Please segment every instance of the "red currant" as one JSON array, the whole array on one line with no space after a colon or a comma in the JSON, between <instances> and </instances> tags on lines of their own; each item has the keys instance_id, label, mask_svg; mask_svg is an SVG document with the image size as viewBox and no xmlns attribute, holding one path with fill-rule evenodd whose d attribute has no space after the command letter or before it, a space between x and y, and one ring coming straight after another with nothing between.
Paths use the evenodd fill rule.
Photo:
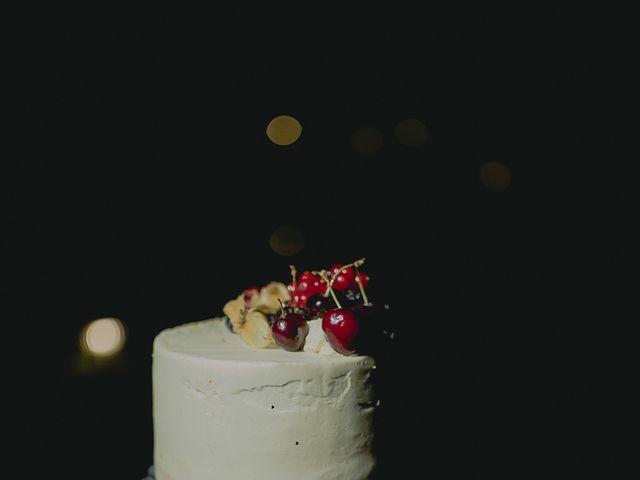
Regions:
<instances>
[{"instance_id":1,"label":"red currant","mask_svg":"<svg viewBox=\"0 0 640 480\"><path fill-rule=\"evenodd\" d=\"M354 278L352 285L353 287L358 288L358 283L360 283L364 289L366 287L370 279L370 277L362 272L358 272L358 273Z\"/></svg>"},{"instance_id":2,"label":"red currant","mask_svg":"<svg viewBox=\"0 0 640 480\"><path fill-rule=\"evenodd\" d=\"M295 297L294 295L293 305L301 308L305 308L308 300L311 295L303 292L296 292Z\"/></svg>"},{"instance_id":3,"label":"red currant","mask_svg":"<svg viewBox=\"0 0 640 480\"><path fill-rule=\"evenodd\" d=\"M299 283L301 281L306 281L311 282L316 276L313 274L307 271L303 273L302 273L298 279Z\"/></svg>"},{"instance_id":4,"label":"red currant","mask_svg":"<svg viewBox=\"0 0 640 480\"><path fill-rule=\"evenodd\" d=\"M352 267L342 268L342 265L336 263L331 269L332 278L334 278L332 287L336 290L341 291L347 289L351 284L355 276L354 271Z\"/></svg>"},{"instance_id":5,"label":"red currant","mask_svg":"<svg viewBox=\"0 0 640 480\"><path fill-rule=\"evenodd\" d=\"M304 293L309 296L316 293L313 288L313 283L315 279L314 275L308 272L304 272L300 277L297 283L296 288L297 293Z\"/></svg>"},{"instance_id":6,"label":"red currant","mask_svg":"<svg viewBox=\"0 0 640 480\"><path fill-rule=\"evenodd\" d=\"M327 289L327 285L325 281L321 278L318 276L314 276L314 279L313 279L311 284L313 293L323 295L325 294Z\"/></svg>"}]
</instances>

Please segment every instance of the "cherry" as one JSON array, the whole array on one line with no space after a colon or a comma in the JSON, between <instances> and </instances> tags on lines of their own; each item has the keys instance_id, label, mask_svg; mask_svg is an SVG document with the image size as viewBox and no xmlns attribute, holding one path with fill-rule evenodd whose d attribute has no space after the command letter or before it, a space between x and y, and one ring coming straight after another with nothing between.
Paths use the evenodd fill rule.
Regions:
<instances>
[{"instance_id":1,"label":"cherry","mask_svg":"<svg viewBox=\"0 0 640 480\"><path fill-rule=\"evenodd\" d=\"M309 327L303 316L297 313L286 313L283 309L276 317L272 327L272 335L277 344L287 351L297 351L301 349L304 344L309 331Z\"/></svg>"},{"instance_id":2,"label":"cherry","mask_svg":"<svg viewBox=\"0 0 640 480\"><path fill-rule=\"evenodd\" d=\"M355 339L358 332L358 319L355 313L347 309L337 308L327 311L323 316L322 323L322 327L326 337L329 342L335 350L343 355L350 355L355 353Z\"/></svg>"},{"instance_id":3,"label":"cherry","mask_svg":"<svg viewBox=\"0 0 640 480\"><path fill-rule=\"evenodd\" d=\"M333 288L338 291L342 291L348 288L351 284L355 276L354 271L352 267L343 268L341 264L335 264L330 270L332 278L333 278L332 285Z\"/></svg>"}]
</instances>

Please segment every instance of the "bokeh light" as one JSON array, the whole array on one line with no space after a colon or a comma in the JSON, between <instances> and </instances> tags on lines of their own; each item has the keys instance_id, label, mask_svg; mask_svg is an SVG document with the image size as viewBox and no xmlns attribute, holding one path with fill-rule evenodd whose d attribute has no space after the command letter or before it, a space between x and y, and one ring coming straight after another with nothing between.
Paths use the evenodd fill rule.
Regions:
<instances>
[{"instance_id":1,"label":"bokeh light","mask_svg":"<svg viewBox=\"0 0 640 480\"><path fill-rule=\"evenodd\" d=\"M484 164L480 168L480 179L484 186L491 190L501 191L507 189L511 183L511 174L505 166L498 162L493 161Z\"/></svg>"},{"instance_id":2,"label":"bokeh light","mask_svg":"<svg viewBox=\"0 0 640 480\"><path fill-rule=\"evenodd\" d=\"M80 335L80 346L82 353L95 359L100 360L105 360L110 359L118 355L123 349L126 339L126 333L125 328L120 319L110 317L97 319L90 322L84 327Z\"/></svg>"},{"instance_id":3,"label":"bokeh light","mask_svg":"<svg viewBox=\"0 0 640 480\"><path fill-rule=\"evenodd\" d=\"M283 146L289 145L297 141L301 134L302 130L301 124L293 117L285 115L281 115L276 117L270 121L266 129L266 134L273 143Z\"/></svg>"},{"instance_id":4,"label":"bokeh light","mask_svg":"<svg viewBox=\"0 0 640 480\"><path fill-rule=\"evenodd\" d=\"M383 137L381 133L378 129L371 127L363 127L357 129L353 134L351 139L352 145L355 151L362 154L373 154L377 152L382 148L383 142Z\"/></svg>"},{"instance_id":5,"label":"bokeh light","mask_svg":"<svg viewBox=\"0 0 640 480\"><path fill-rule=\"evenodd\" d=\"M405 146L412 147L418 147L423 145L429 140L429 133L425 124L416 119L410 118L411 119L406 119L398 123L395 128L395 135L399 143Z\"/></svg>"},{"instance_id":6,"label":"bokeh light","mask_svg":"<svg viewBox=\"0 0 640 480\"><path fill-rule=\"evenodd\" d=\"M269 243L274 252L283 256L288 256L295 255L303 249L304 245L304 237L301 231L294 227L280 227L273 232L270 238Z\"/></svg>"}]
</instances>

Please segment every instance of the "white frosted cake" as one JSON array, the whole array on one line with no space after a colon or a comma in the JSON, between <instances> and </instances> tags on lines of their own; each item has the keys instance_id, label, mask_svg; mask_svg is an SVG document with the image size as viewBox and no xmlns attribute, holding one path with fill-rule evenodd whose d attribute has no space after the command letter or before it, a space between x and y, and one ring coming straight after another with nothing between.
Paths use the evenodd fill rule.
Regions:
<instances>
[{"instance_id":1,"label":"white frosted cake","mask_svg":"<svg viewBox=\"0 0 640 480\"><path fill-rule=\"evenodd\" d=\"M252 348L239 335L232 333L221 318L183 325L161 332L153 343L153 402L155 480L363 480L369 478L375 463L372 451L374 401L369 377L375 367L372 357L361 355L341 355L318 344L318 328L311 328L304 349L293 352L278 348Z\"/></svg>"}]
</instances>

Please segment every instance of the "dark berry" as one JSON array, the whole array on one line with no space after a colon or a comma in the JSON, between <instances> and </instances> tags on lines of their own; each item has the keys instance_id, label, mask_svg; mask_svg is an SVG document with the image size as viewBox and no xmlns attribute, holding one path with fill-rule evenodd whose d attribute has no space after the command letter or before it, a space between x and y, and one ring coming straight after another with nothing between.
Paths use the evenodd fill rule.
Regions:
<instances>
[{"instance_id":1,"label":"dark berry","mask_svg":"<svg viewBox=\"0 0 640 480\"><path fill-rule=\"evenodd\" d=\"M348 305L364 304L364 302L361 293L358 289L349 288L343 292Z\"/></svg>"},{"instance_id":2,"label":"dark berry","mask_svg":"<svg viewBox=\"0 0 640 480\"><path fill-rule=\"evenodd\" d=\"M230 318L225 316L225 324L228 329L233 333L235 333L233 329L233 325L230 319Z\"/></svg>"},{"instance_id":3,"label":"dark berry","mask_svg":"<svg viewBox=\"0 0 640 480\"><path fill-rule=\"evenodd\" d=\"M310 297L307 301L307 319L319 318L328 310L335 307L335 303L331 297L326 297L323 295L316 293Z\"/></svg>"}]
</instances>

